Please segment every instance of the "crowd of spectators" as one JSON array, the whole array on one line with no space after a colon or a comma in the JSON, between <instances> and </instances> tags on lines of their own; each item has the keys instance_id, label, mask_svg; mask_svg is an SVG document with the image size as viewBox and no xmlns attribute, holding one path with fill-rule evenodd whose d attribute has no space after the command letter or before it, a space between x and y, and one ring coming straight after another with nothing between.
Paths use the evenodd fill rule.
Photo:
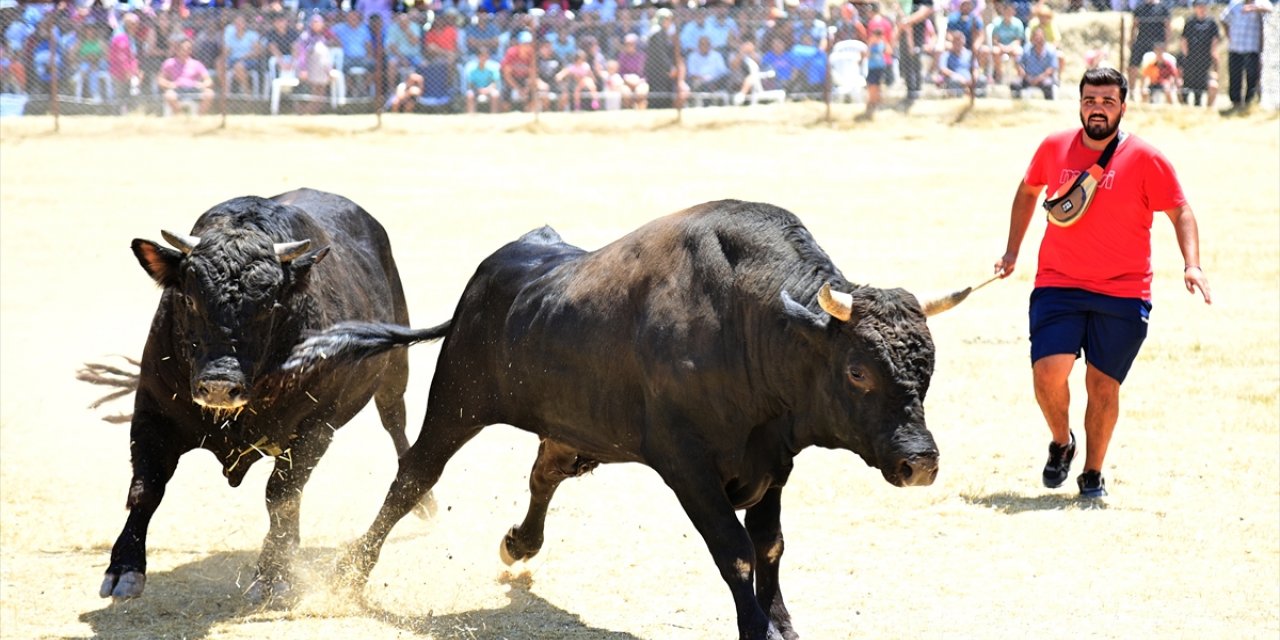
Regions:
<instances>
[{"instance_id":1,"label":"crowd of spectators","mask_svg":"<svg viewBox=\"0 0 1280 640\"><path fill-rule=\"evenodd\" d=\"M870 117L880 100L882 86L902 81L907 106L928 88L945 95L983 94L1004 84L1016 99L1031 89L1052 100L1061 81L1060 34L1048 3L1018 0L892 0L718 2L692 8L634 0L347 0L211 2L78 0L0 10L5 39L0 54L0 83L4 91L48 93L56 75L60 94L137 109L144 96L157 96L172 109L186 100L207 111L215 93L247 101L264 102L276 78L288 77L295 109L305 112L324 109L340 75L343 97L400 111L428 109L500 112L513 109L576 110L667 107L679 102L753 104L753 94L771 92L795 99L824 97L833 47L847 40L856 41ZM1136 96L1212 104L1217 91L1218 45L1223 34L1201 0L1180 34L1171 33L1169 0L1088 0L1091 9L1122 9L1133 13L1129 73ZM1232 78L1241 77L1233 102L1247 103L1257 91L1258 80L1249 78L1262 44L1244 41L1241 14L1251 18L1259 9L1237 10L1238 3L1270 10L1269 0L1233 0L1221 16L1231 28ZM1084 0L1068 0L1068 10L1086 9ZM1090 67L1106 62L1096 55L1083 61Z\"/></svg>"}]
</instances>

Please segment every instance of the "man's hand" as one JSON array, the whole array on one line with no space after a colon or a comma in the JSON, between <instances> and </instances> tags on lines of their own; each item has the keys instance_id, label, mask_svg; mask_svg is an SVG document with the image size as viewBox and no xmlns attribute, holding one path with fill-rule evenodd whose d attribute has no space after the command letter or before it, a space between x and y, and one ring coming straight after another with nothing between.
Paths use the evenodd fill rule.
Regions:
<instances>
[{"instance_id":1,"label":"man's hand","mask_svg":"<svg viewBox=\"0 0 1280 640\"><path fill-rule=\"evenodd\" d=\"M994 273L998 274L1002 279L1007 277L1012 274L1015 268L1017 258L1017 254L1012 252L1007 252L994 264Z\"/></svg>"},{"instance_id":2,"label":"man's hand","mask_svg":"<svg viewBox=\"0 0 1280 640\"><path fill-rule=\"evenodd\" d=\"M1210 289L1207 278L1201 268L1197 266L1187 266L1184 271L1184 283L1189 293L1194 294L1198 288L1203 297L1205 304L1212 304Z\"/></svg>"}]
</instances>

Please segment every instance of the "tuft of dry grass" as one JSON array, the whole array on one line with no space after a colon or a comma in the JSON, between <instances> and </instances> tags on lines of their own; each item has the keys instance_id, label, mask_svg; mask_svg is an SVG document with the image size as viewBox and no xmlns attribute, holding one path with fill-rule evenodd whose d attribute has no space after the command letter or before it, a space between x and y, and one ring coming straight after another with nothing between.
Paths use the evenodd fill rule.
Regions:
<instances>
[{"instance_id":1,"label":"tuft of dry grass","mask_svg":"<svg viewBox=\"0 0 1280 640\"><path fill-rule=\"evenodd\" d=\"M570 242L594 249L656 216L717 197L767 200L795 211L851 280L924 292L949 291L985 279L1003 248L1013 190L1041 136L1078 123L1072 104L988 100L953 125L963 101L941 101L855 125L856 105L840 105L830 126L812 105L687 112L680 124L668 113L525 117L384 117L382 130L363 118L235 118L221 131L214 120L66 118L57 136L40 117L0 121L0 633L7 637L216 638L415 637L438 638L697 639L733 636L733 605L696 533L656 474L638 465L608 466L562 485L550 510L543 553L510 574L496 558L500 536L524 514L536 438L506 426L488 428L451 462L435 491L440 511L427 523L410 517L396 527L364 592L354 595L333 565L340 550L371 523L395 469L393 448L370 410L340 431L309 485L304 502L297 603L288 607L252 607L242 600L267 523L261 497L269 465L255 465L238 491L227 487L207 453L185 457L151 526L147 593L136 601L113 604L95 597L111 544L122 525L129 472L127 426L103 426L86 406L100 393L72 377L82 362L110 353L139 354L158 295L129 252L129 239L187 225L210 206L230 197L310 186L346 194L380 218L392 238L416 326L446 318L476 264L496 248L534 227L550 223ZM1203 261L1216 295L1212 308L1185 293L1172 228L1158 215L1154 229L1155 303L1150 337L1124 390L1121 420L1108 460L1111 498L1098 505L1038 486L1048 435L1030 392L1025 313L1043 221L1033 224L1018 271L930 322L939 357L926 411L943 456L940 477L932 488L895 489L848 451L806 450L784 494L782 585L803 637L1275 638L1280 632L1280 376L1280 129L1273 114L1224 121L1212 113L1132 106L1125 125L1171 157L1200 220ZM411 351L410 425L421 415L438 345Z\"/></svg>"}]
</instances>

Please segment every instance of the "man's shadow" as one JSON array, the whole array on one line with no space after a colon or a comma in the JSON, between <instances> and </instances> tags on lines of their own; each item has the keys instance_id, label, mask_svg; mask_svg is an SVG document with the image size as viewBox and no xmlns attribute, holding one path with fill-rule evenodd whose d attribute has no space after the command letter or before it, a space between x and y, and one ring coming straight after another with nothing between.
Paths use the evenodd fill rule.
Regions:
<instances>
[{"instance_id":1,"label":"man's shadow","mask_svg":"<svg viewBox=\"0 0 1280 640\"><path fill-rule=\"evenodd\" d=\"M148 588L142 597L132 600L108 603L101 609L82 613L79 620L91 626L95 637L180 637L194 640L208 637L212 628L226 624L271 622L280 606L250 604L242 595L252 580L257 551L223 551L177 567L170 571L148 573ZM618 640L640 640L635 635L591 627L577 615L559 608L532 592L532 577L527 574L503 577L502 583L508 585L508 603L504 607L443 615L402 615L362 602L357 594L350 594L352 607L339 607L330 612L304 611L298 615L317 618L368 617L412 633L439 638L521 639L528 640L566 635L578 638ZM298 566L329 574L338 553L337 549L311 548L299 551ZM332 575L317 578L316 582L331 582Z\"/></svg>"}]
</instances>

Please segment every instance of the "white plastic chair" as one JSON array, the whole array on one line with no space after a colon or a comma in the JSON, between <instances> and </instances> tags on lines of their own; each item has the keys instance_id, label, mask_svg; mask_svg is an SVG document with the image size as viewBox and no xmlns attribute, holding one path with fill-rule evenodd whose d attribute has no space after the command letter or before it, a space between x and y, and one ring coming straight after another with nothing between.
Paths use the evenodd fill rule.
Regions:
<instances>
[{"instance_id":1,"label":"white plastic chair","mask_svg":"<svg viewBox=\"0 0 1280 640\"><path fill-rule=\"evenodd\" d=\"M868 51L866 43L855 40L845 40L837 43L832 49L830 56L830 68L833 100L841 101L848 99L857 102L865 101L866 77L866 58Z\"/></svg>"},{"instance_id":2,"label":"white plastic chair","mask_svg":"<svg viewBox=\"0 0 1280 640\"><path fill-rule=\"evenodd\" d=\"M764 102L786 102L786 92L782 89L765 90L762 83L765 78L774 77L775 73L773 70L763 71L754 59L745 56L745 62L748 69L747 79L750 84L750 93L746 96L738 92L733 95L733 105L738 106L745 102L754 105Z\"/></svg>"}]
</instances>

